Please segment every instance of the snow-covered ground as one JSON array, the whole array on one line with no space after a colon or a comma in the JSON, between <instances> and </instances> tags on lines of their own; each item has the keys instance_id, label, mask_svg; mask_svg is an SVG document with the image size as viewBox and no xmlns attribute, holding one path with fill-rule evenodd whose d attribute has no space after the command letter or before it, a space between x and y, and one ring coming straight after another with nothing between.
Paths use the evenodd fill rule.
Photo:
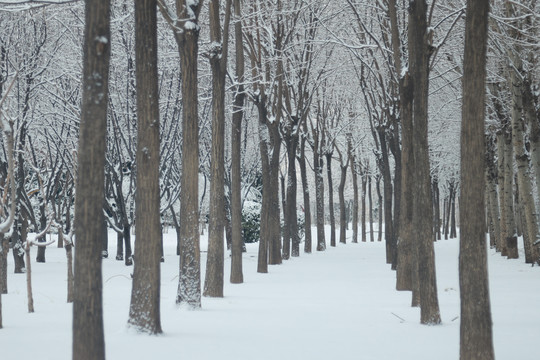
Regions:
<instances>
[{"instance_id":1,"label":"snow-covered ground","mask_svg":"<svg viewBox=\"0 0 540 360\"><path fill-rule=\"evenodd\" d=\"M279 266L270 266L268 274L256 274L257 244L248 245L248 252L243 256L245 284L233 285L228 283L230 257L226 262L225 298L221 299L203 298L203 308L195 312L174 306L177 287L178 260L175 254L175 234L171 229L165 236L165 261L162 265L161 311L164 334L159 336L140 335L126 328L130 297L132 268L114 259L114 245L109 248L111 256L103 261L105 342L107 359L173 359L198 360L333 359L425 359L459 359L459 313L458 240L439 241L435 244L439 298L443 322L442 326L423 326L419 324L419 309L410 307L410 292L395 292L395 274L384 262L384 243L341 244L322 253L304 254ZM64 250L51 247L47 249L47 264L32 263L35 313L27 314L25 275L13 275L12 253L9 254L8 294L2 296L4 329L0 330L0 360L49 359L54 360L71 359L71 328L72 306L66 303L66 262ZM531 360L539 358L538 342L540 338L540 268L524 264L522 260L507 260L489 249L489 265L495 351L498 360L509 359ZM202 253L202 275L207 257ZM206 249L205 236L201 238L202 250ZM32 259L37 251L33 248Z\"/></svg>"}]
</instances>

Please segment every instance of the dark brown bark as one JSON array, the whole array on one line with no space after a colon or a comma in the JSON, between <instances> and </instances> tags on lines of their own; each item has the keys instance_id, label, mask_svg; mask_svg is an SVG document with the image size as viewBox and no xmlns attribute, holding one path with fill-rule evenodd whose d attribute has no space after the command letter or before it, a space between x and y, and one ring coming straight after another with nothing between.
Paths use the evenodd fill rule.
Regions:
<instances>
[{"instance_id":1,"label":"dark brown bark","mask_svg":"<svg viewBox=\"0 0 540 360\"><path fill-rule=\"evenodd\" d=\"M198 138L199 134L198 111L198 51L199 29L198 18L202 5L202 0L196 3L185 0L177 3L177 12L181 15L175 20L174 28L183 28L183 32L173 29L180 54L181 80L181 87L183 99L182 128L183 135L182 152L182 165L180 218L182 222L180 229L180 261L178 294L176 300L176 304L185 304L192 308L201 308L200 244L199 223L199 147Z\"/></svg>"},{"instance_id":2,"label":"dark brown bark","mask_svg":"<svg viewBox=\"0 0 540 360\"><path fill-rule=\"evenodd\" d=\"M231 0L227 0L225 7L225 14L223 36L221 27L220 14L220 0L209 0L210 22L210 39L214 46L210 51L209 57L212 74L212 136L211 159L211 177L209 219L208 250L205 281L203 295L210 297L223 297L224 275L224 245L225 205L224 193L225 183L224 179L225 171L224 167L225 139L225 80L228 52L229 23L231 7Z\"/></svg>"},{"instance_id":3,"label":"dark brown bark","mask_svg":"<svg viewBox=\"0 0 540 360\"><path fill-rule=\"evenodd\" d=\"M319 153L318 145L318 141L315 141L315 145L313 151L313 160L315 176L316 208L317 241L316 251L326 251L326 244L324 226L324 194L323 171L323 160Z\"/></svg>"},{"instance_id":4,"label":"dark brown bark","mask_svg":"<svg viewBox=\"0 0 540 360\"><path fill-rule=\"evenodd\" d=\"M108 0L86 0L85 5L85 33L83 45L82 108L79 135L77 180L75 210L76 215L74 224L77 250L75 254L74 269L73 336L72 349L73 359L105 359L105 351L103 321L101 251L101 232L104 191L105 144L108 101L108 79L110 52L110 4Z\"/></svg>"},{"instance_id":5,"label":"dark brown bark","mask_svg":"<svg viewBox=\"0 0 540 360\"><path fill-rule=\"evenodd\" d=\"M309 187L307 179L307 173L305 153L306 136L301 136L300 143L298 160L302 185L303 196L305 228L304 251L306 253L312 253L312 244L311 221L311 211L310 198Z\"/></svg>"},{"instance_id":6,"label":"dark brown bark","mask_svg":"<svg viewBox=\"0 0 540 360\"><path fill-rule=\"evenodd\" d=\"M430 173L428 137L428 109L429 63L430 51L428 41L429 35L427 31L427 4L425 0L416 0L409 3L409 41L411 64L414 85L413 128L414 147L413 151L415 180L413 188L414 193L413 206L413 225L417 235L417 256L419 291L421 311L421 324L437 324L441 322L438 302L433 239L432 203Z\"/></svg>"},{"instance_id":7,"label":"dark brown bark","mask_svg":"<svg viewBox=\"0 0 540 360\"><path fill-rule=\"evenodd\" d=\"M367 178L366 169L363 169L361 176L361 212L360 216L361 226L361 239L362 243L367 241L366 232L366 204L367 182Z\"/></svg>"},{"instance_id":8,"label":"dark brown bark","mask_svg":"<svg viewBox=\"0 0 540 360\"><path fill-rule=\"evenodd\" d=\"M326 159L328 187L328 197L329 197L328 201L329 207L330 233L330 246L335 247L336 245L336 227L335 222L334 201L333 190L332 167L332 152L326 152L325 155Z\"/></svg>"},{"instance_id":9,"label":"dark brown bark","mask_svg":"<svg viewBox=\"0 0 540 360\"><path fill-rule=\"evenodd\" d=\"M241 197L241 149L242 123L245 97L244 80L244 58L242 30L242 22L238 20L235 24L235 37L236 75L238 86L234 95L231 134L231 229L232 234L231 257L231 269L230 282L236 284L243 283L242 260L242 250L243 246L241 216L242 218ZM241 4L240 0L234 0L234 10L236 18L241 18Z\"/></svg>"},{"instance_id":10,"label":"dark brown bark","mask_svg":"<svg viewBox=\"0 0 540 360\"><path fill-rule=\"evenodd\" d=\"M159 101L158 80L157 37L157 5L156 0L140 0L135 3L135 41L136 63L137 111L137 147L136 160L137 166L136 215L135 234L136 238L135 251L135 261L128 323L139 331L151 334L157 334L162 333L160 315L160 284L161 230L159 180L160 146Z\"/></svg>"},{"instance_id":11,"label":"dark brown bark","mask_svg":"<svg viewBox=\"0 0 540 360\"><path fill-rule=\"evenodd\" d=\"M340 214L340 219L339 221L340 225L339 242L345 244L346 242L347 217L346 210L344 188L345 190L346 177L349 164L348 156L345 160L340 151L340 167L341 171L340 176L340 181L338 189L339 202Z\"/></svg>"},{"instance_id":12,"label":"dark brown bark","mask_svg":"<svg viewBox=\"0 0 540 360\"><path fill-rule=\"evenodd\" d=\"M358 243L358 203L359 199L358 186L358 179L356 159L355 155L353 154L352 147L351 139L349 136L348 143L348 152L349 160L351 164L351 174L353 186L353 195L352 218L352 228L353 232L352 243ZM381 206L382 209L382 203Z\"/></svg>"},{"instance_id":13,"label":"dark brown bark","mask_svg":"<svg viewBox=\"0 0 540 360\"><path fill-rule=\"evenodd\" d=\"M373 209L372 188L372 177L368 176L368 200L369 206L368 204L369 212L369 220L370 238L370 242L374 242L374 238L373 217Z\"/></svg>"},{"instance_id":14,"label":"dark brown bark","mask_svg":"<svg viewBox=\"0 0 540 360\"><path fill-rule=\"evenodd\" d=\"M461 133L461 153L460 236L459 272L460 284L461 313L460 330L460 360L487 360L494 359L490 302L488 281L487 258L485 231L485 206L484 155L485 147L484 143L485 93L486 61L489 0L469 0L467 4L463 84L462 128Z\"/></svg>"}]
</instances>

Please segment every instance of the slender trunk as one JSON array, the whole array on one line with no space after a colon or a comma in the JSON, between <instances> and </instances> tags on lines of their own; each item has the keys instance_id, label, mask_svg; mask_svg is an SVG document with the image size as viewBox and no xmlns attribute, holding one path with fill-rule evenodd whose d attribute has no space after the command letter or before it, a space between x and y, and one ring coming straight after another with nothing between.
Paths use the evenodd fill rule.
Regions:
<instances>
[{"instance_id":1,"label":"slender trunk","mask_svg":"<svg viewBox=\"0 0 540 360\"><path fill-rule=\"evenodd\" d=\"M304 251L306 253L311 253L312 251L311 214L311 209L309 189L307 178L307 173L305 153L305 144L306 140L303 136L300 141L300 154L298 160L300 171L303 193L304 214L305 228Z\"/></svg>"},{"instance_id":2,"label":"slender trunk","mask_svg":"<svg viewBox=\"0 0 540 360\"><path fill-rule=\"evenodd\" d=\"M355 162L355 158L349 150L349 154L351 165L351 174L353 185L353 195L352 218L352 226L353 234L352 243L358 243L358 204L359 198L358 183L357 166ZM381 206L382 209L382 203Z\"/></svg>"},{"instance_id":3,"label":"slender trunk","mask_svg":"<svg viewBox=\"0 0 540 360\"><path fill-rule=\"evenodd\" d=\"M378 210L378 236L377 241L382 241L383 225L383 200L381 192L380 185L381 178L382 177L378 176L376 182L376 187L378 200L377 204Z\"/></svg>"},{"instance_id":4,"label":"slender trunk","mask_svg":"<svg viewBox=\"0 0 540 360\"><path fill-rule=\"evenodd\" d=\"M326 159L327 170L328 184L328 191L329 201L328 199L329 207L329 216L331 232L330 235L330 246L335 247L336 245L336 237L335 214L334 209L333 186L332 171L331 167L332 153L325 153Z\"/></svg>"},{"instance_id":5,"label":"slender trunk","mask_svg":"<svg viewBox=\"0 0 540 360\"><path fill-rule=\"evenodd\" d=\"M316 204L316 213L317 235L317 251L322 251L326 250L326 246L324 226L324 194L323 171L323 158L319 155L318 146L318 142L316 142L315 150L314 148L313 153L313 160L315 175Z\"/></svg>"},{"instance_id":6,"label":"slender trunk","mask_svg":"<svg viewBox=\"0 0 540 360\"><path fill-rule=\"evenodd\" d=\"M371 176L368 176L368 190L369 210L369 219L370 237L370 241L374 243L374 238L373 217L373 209L372 188L372 180Z\"/></svg>"},{"instance_id":7,"label":"slender trunk","mask_svg":"<svg viewBox=\"0 0 540 360\"><path fill-rule=\"evenodd\" d=\"M239 84L234 95L231 134L231 231L232 235L231 256L231 268L230 283L237 284L243 283L242 258L242 249L243 245L242 232L241 177L241 153L242 123L244 112L245 91L243 83L244 81L244 55L242 37L242 22L238 20L235 24L235 34L236 76ZM241 18L241 4L240 0L234 0L234 6L235 18Z\"/></svg>"},{"instance_id":8,"label":"slender trunk","mask_svg":"<svg viewBox=\"0 0 540 360\"><path fill-rule=\"evenodd\" d=\"M283 237L282 248L282 259L287 261L290 257L290 246L291 244L289 223L287 201L285 179L285 175L280 176L281 190L282 207L283 215L283 226L282 233Z\"/></svg>"},{"instance_id":9,"label":"slender trunk","mask_svg":"<svg viewBox=\"0 0 540 360\"><path fill-rule=\"evenodd\" d=\"M361 192L362 190L361 198L361 239L362 243L367 241L366 234L366 204L367 182L367 174L363 173L361 177Z\"/></svg>"},{"instance_id":10,"label":"slender trunk","mask_svg":"<svg viewBox=\"0 0 540 360\"><path fill-rule=\"evenodd\" d=\"M298 227L297 206L297 186L296 159L296 153L298 145L298 134L295 129L297 125L297 121L293 123L292 133L290 136L290 144L287 149L288 161L288 168L287 173L288 178L286 186L286 203L287 209L286 214L287 218L286 222L288 229L288 235L292 241L291 256L298 257L300 252L300 240Z\"/></svg>"},{"instance_id":11,"label":"slender trunk","mask_svg":"<svg viewBox=\"0 0 540 360\"><path fill-rule=\"evenodd\" d=\"M338 189L339 197L340 219L340 231L339 242L345 244L346 242L346 227L347 223L346 214L345 198L344 191L346 179L348 164L344 165L341 165L341 172L340 181Z\"/></svg>"},{"instance_id":12,"label":"slender trunk","mask_svg":"<svg viewBox=\"0 0 540 360\"><path fill-rule=\"evenodd\" d=\"M28 312L30 313L34 313L34 305L32 287L32 273L30 257L30 244L26 241L25 247L26 269L27 291L27 300Z\"/></svg>"},{"instance_id":13,"label":"slender trunk","mask_svg":"<svg viewBox=\"0 0 540 360\"><path fill-rule=\"evenodd\" d=\"M454 191L453 194L451 201L450 223L450 239L453 239L457 237L456 213L456 191Z\"/></svg>"}]
</instances>

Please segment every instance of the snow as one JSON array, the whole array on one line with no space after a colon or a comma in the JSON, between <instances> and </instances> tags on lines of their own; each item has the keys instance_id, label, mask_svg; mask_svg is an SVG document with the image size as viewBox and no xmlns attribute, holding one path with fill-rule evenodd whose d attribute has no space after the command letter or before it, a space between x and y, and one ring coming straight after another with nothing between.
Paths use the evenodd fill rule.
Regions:
<instances>
[{"instance_id":1,"label":"snow","mask_svg":"<svg viewBox=\"0 0 540 360\"><path fill-rule=\"evenodd\" d=\"M440 327L419 325L419 309L410 307L410 293L395 291L395 274L385 262L384 242L352 244L348 235L348 244L292 259L279 266L270 266L268 274L256 274L257 244L247 244L248 252L244 254L244 284L234 286L225 281L225 297L221 299L203 298L201 310L189 310L175 305L178 282L178 259L175 254L176 234L170 229L164 236L165 261L162 265L161 317L164 334L159 336L140 335L127 326L131 288L132 267L127 267L112 256L103 260L104 325L107 358L112 359L245 359L311 359L427 359L459 359L459 319L458 240L435 242L439 299L443 323ZM0 329L1 359L71 359L72 306L66 303L66 259L64 250L48 247L46 264L32 263L35 313L27 314L25 275L13 274L12 253L8 259L8 294L2 296L4 329ZM537 342L540 337L540 285L540 268L524 264L522 259L508 261L489 249L490 282L495 351L498 360L511 359L529 360L538 359ZM207 238L205 234L201 239L203 277L206 258ZM109 254L115 254L115 233L110 231ZM231 260L227 256L225 274L228 281Z\"/></svg>"}]
</instances>

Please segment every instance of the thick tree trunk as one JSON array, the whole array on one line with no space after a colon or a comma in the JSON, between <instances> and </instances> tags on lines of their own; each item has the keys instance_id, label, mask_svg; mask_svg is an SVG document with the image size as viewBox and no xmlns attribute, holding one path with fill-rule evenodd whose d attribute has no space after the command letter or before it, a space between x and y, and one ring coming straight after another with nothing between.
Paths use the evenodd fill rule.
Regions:
<instances>
[{"instance_id":1,"label":"thick tree trunk","mask_svg":"<svg viewBox=\"0 0 540 360\"><path fill-rule=\"evenodd\" d=\"M413 209L413 225L417 234L417 256L421 320L421 324L437 324L441 322L438 302L433 239L431 191L429 156L428 133L428 116L429 57L427 25L427 5L425 0L417 0L409 2L409 40L411 63L411 68L414 73L413 77L414 87L413 128L413 137L415 144L413 151L415 170Z\"/></svg>"},{"instance_id":2,"label":"thick tree trunk","mask_svg":"<svg viewBox=\"0 0 540 360\"><path fill-rule=\"evenodd\" d=\"M291 128L287 130L286 138L288 162L286 190L286 198L285 225L287 228L285 232L292 243L292 247L290 249L290 255L294 257L299 257L299 252L300 240L298 227L297 206L297 185L296 162L296 153L298 145L297 121L293 119L289 119ZM285 242L285 234L284 236L284 244Z\"/></svg>"},{"instance_id":3,"label":"thick tree trunk","mask_svg":"<svg viewBox=\"0 0 540 360\"><path fill-rule=\"evenodd\" d=\"M281 191L282 206L283 216L283 222L282 235L283 239L282 244L282 260L288 260L290 257L291 238L290 237L289 220L287 214L288 209L287 208L287 200L285 180L285 175L280 175Z\"/></svg>"},{"instance_id":4,"label":"thick tree trunk","mask_svg":"<svg viewBox=\"0 0 540 360\"><path fill-rule=\"evenodd\" d=\"M72 348L73 360L105 359L105 350L103 322L101 254L101 233L104 191L105 145L108 99L108 79L110 52L110 2L106 0L86 0L85 5L85 33L83 49L82 101L78 151L78 173L82 175L77 178L75 209L75 234L77 250L75 254L74 269L73 334Z\"/></svg>"},{"instance_id":5,"label":"thick tree trunk","mask_svg":"<svg viewBox=\"0 0 540 360\"><path fill-rule=\"evenodd\" d=\"M176 304L185 304L192 308L201 308L200 242L199 227L199 146L198 139L199 135L198 112L198 47L199 33L198 18L202 5L202 1L196 3L185 0L177 4L183 8L176 10L182 14L177 21L176 26L182 28L182 31L174 31L180 55L181 79L181 84L183 99L182 128L183 135L182 152L182 174L181 181L180 218L182 222L180 229L180 260L178 292L176 300ZM184 26L188 24L196 26Z\"/></svg>"},{"instance_id":6,"label":"thick tree trunk","mask_svg":"<svg viewBox=\"0 0 540 360\"><path fill-rule=\"evenodd\" d=\"M136 154L137 172L136 176L137 188L136 196L135 253L135 259L128 324L140 331L152 334L162 333L160 315L160 293L161 277L160 273L161 245L160 195L159 184L160 142L157 41L157 5L156 0L140 0L135 3L135 33L137 104L137 150Z\"/></svg>"},{"instance_id":7,"label":"thick tree trunk","mask_svg":"<svg viewBox=\"0 0 540 360\"><path fill-rule=\"evenodd\" d=\"M525 146L524 135L525 137L525 118L529 113L529 118L535 111L530 109L533 105L527 90L523 81L523 65L518 53L512 52L511 60L513 64L513 68L510 72L510 78L512 98L512 141L517 167L517 184L519 185L520 195L519 200L523 206L523 211L525 219L521 222L525 225L522 231L528 233L524 238L524 243L527 257L526 262L531 263L538 257L535 253L535 249L532 243L536 241L538 234L536 211L532 189L531 182L528 152ZM507 251L508 258L518 258L517 241L512 240L507 243ZM526 94L525 99L525 103L528 109L524 113L524 93ZM528 122L535 122L535 117Z\"/></svg>"},{"instance_id":8,"label":"thick tree trunk","mask_svg":"<svg viewBox=\"0 0 540 360\"><path fill-rule=\"evenodd\" d=\"M393 195L392 179L390 169L390 164L388 154L388 146L386 136L385 128L379 128L378 133L381 146L381 154L380 165L383 178L384 215L385 225L386 258L386 264L394 264L395 262L394 256L396 255L396 240L394 236L393 215L392 209Z\"/></svg>"},{"instance_id":9,"label":"thick tree trunk","mask_svg":"<svg viewBox=\"0 0 540 360\"><path fill-rule=\"evenodd\" d=\"M459 267L461 310L460 333L460 360L489 360L494 359L491 312L490 306L485 231L485 183L484 179L485 159L484 135L486 58L489 0L469 0L467 4L463 85L463 94L461 146L460 241Z\"/></svg>"}]
</instances>

